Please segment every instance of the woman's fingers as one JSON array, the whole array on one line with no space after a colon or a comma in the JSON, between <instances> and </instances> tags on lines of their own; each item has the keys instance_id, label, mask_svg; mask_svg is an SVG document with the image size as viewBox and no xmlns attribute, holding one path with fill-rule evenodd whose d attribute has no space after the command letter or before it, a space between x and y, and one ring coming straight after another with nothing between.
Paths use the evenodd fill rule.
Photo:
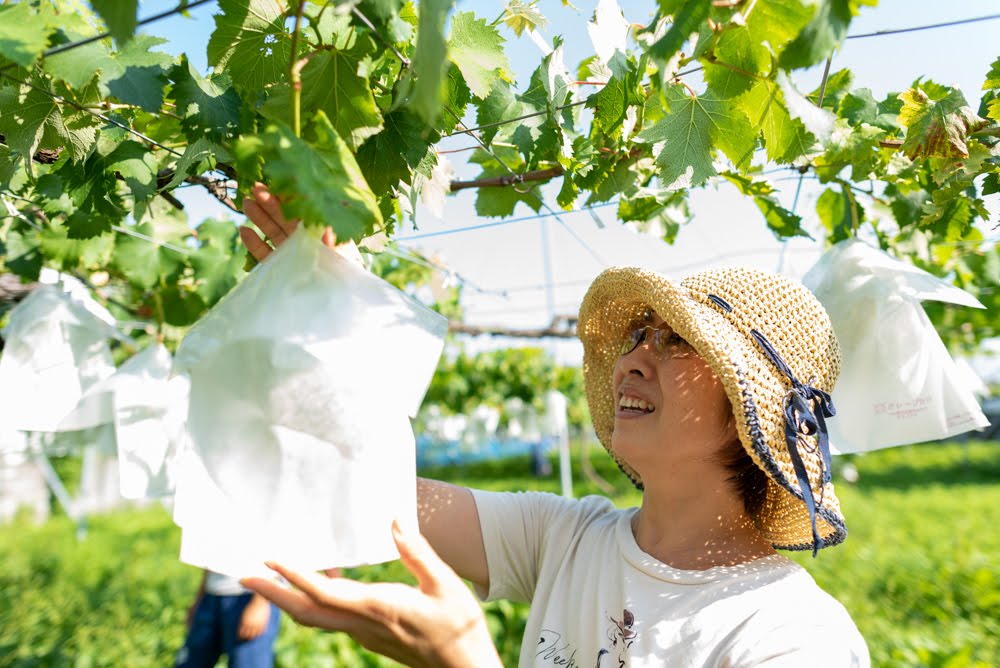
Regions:
<instances>
[{"instance_id":1,"label":"woman's fingers","mask_svg":"<svg viewBox=\"0 0 1000 668\"><path fill-rule=\"evenodd\" d=\"M303 573L276 563L268 562L266 565L284 578L291 584L319 604L343 610L353 609L364 604L367 598L367 593L364 584L345 578L330 578L314 573Z\"/></svg>"},{"instance_id":2,"label":"woman's fingers","mask_svg":"<svg viewBox=\"0 0 1000 668\"><path fill-rule=\"evenodd\" d=\"M246 226L241 226L238 231L242 242L254 258L259 261L263 261L272 252L272 248L252 229Z\"/></svg>"},{"instance_id":3,"label":"woman's fingers","mask_svg":"<svg viewBox=\"0 0 1000 668\"><path fill-rule=\"evenodd\" d=\"M243 213L264 233L265 237L277 246L284 242L297 227L297 221L290 223L280 223L276 220L260 205L259 201L248 198L243 201Z\"/></svg>"},{"instance_id":4,"label":"woman's fingers","mask_svg":"<svg viewBox=\"0 0 1000 668\"><path fill-rule=\"evenodd\" d=\"M297 227L299 222L294 220L290 221L285 218L280 201L277 196L271 193L267 187L261 183L256 183L253 187L251 191L254 203L263 213L287 238Z\"/></svg>"},{"instance_id":5,"label":"woman's fingers","mask_svg":"<svg viewBox=\"0 0 1000 668\"><path fill-rule=\"evenodd\" d=\"M400 559L406 567L417 579L421 590L427 593L433 593L438 591L442 584L447 583L450 579L459 580L457 576L448 565L443 562L427 541L419 532L404 530L397 520L393 520L392 533L400 554Z\"/></svg>"},{"instance_id":6,"label":"woman's fingers","mask_svg":"<svg viewBox=\"0 0 1000 668\"><path fill-rule=\"evenodd\" d=\"M336 245L336 237L331 226L326 226L321 239L323 244L329 248L334 248Z\"/></svg>"},{"instance_id":7,"label":"woman's fingers","mask_svg":"<svg viewBox=\"0 0 1000 668\"><path fill-rule=\"evenodd\" d=\"M349 613L344 613L320 604L304 591L284 586L270 579L258 577L251 577L240 580L243 586L267 598L291 616L299 624L319 627L329 630L350 632L355 630L356 625L352 623L353 616Z\"/></svg>"}]
</instances>

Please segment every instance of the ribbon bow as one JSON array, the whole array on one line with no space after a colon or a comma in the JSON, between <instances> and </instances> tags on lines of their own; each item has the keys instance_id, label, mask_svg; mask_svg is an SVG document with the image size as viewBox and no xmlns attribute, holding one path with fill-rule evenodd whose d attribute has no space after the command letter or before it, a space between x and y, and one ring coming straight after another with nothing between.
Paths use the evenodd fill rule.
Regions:
<instances>
[{"instance_id":1,"label":"ribbon bow","mask_svg":"<svg viewBox=\"0 0 1000 668\"><path fill-rule=\"evenodd\" d=\"M831 463L826 418L835 416L836 411L829 393L798 380L767 338L755 329L749 333L761 347L765 354L791 382L792 386L785 395L783 402L785 422L784 430L786 443L800 489L809 514L812 530L814 558L823 543L817 528L816 509L822 506L826 485L831 479ZM813 453L819 448L821 456L821 494L818 505L814 497L802 455L799 450L800 446L808 452ZM817 443L815 448L809 448L801 437L814 436Z\"/></svg>"}]
</instances>

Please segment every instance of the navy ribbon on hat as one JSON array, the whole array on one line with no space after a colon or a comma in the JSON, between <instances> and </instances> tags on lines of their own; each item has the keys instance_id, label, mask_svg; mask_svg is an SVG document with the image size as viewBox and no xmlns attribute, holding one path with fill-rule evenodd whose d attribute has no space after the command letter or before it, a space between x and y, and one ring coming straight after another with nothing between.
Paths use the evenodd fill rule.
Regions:
<instances>
[{"instance_id":1,"label":"navy ribbon on hat","mask_svg":"<svg viewBox=\"0 0 1000 668\"><path fill-rule=\"evenodd\" d=\"M822 506L826 485L831 479L831 460L826 419L837 414L829 393L798 380L767 338L753 328L750 333L760 346L766 355L791 382L792 386L785 395L783 405L785 424L784 429L786 444L803 498L809 513L812 529L814 558L823 544L817 528L816 509ZM798 449L800 445L809 452L816 452L803 444L802 436L815 436L818 448L821 454L821 494L817 505L802 456Z\"/></svg>"}]
</instances>

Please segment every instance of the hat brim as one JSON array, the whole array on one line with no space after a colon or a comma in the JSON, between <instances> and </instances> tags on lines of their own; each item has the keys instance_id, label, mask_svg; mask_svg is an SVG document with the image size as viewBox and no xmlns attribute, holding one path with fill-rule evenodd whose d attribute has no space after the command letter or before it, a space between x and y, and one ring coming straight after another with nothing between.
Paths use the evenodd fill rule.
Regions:
<instances>
[{"instance_id":1,"label":"hat brim","mask_svg":"<svg viewBox=\"0 0 1000 668\"><path fill-rule=\"evenodd\" d=\"M634 325L649 309L655 312L707 362L721 382L732 405L741 443L754 461L768 476L768 487L764 503L754 520L759 530L777 548L793 550L813 549L811 523L784 439L783 400L789 384L746 333L739 330L712 302L697 299L687 288L655 272L634 268L609 268L594 281L581 306L577 332L584 346L584 375L588 402L596 434L613 458L638 487L642 487L641 477L612 447L616 404L612 373L620 357L621 345ZM811 458L807 463L816 498L824 500L817 509L817 528L824 547L842 542L847 531L832 484L822 485L822 472Z\"/></svg>"}]
</instances>

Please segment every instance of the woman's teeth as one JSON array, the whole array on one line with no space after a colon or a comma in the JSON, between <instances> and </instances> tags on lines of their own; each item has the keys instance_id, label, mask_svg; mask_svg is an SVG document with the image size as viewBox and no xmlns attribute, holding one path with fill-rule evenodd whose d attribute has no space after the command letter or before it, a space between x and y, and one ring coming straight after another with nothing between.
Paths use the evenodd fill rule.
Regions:
<instances>
[{"instance_id":1,"label":"woman's teeth","mask_svg":"<svg viewBox=\"0 0 1000 668\"><path fill-rule=\"evenodd\" d=\"M627 409L636 410L649 413L649 412L653 412L654 408L651 404L641 399L626 396L621 398L619 405L619 409Z\"/></svg>"}]
</instances>

